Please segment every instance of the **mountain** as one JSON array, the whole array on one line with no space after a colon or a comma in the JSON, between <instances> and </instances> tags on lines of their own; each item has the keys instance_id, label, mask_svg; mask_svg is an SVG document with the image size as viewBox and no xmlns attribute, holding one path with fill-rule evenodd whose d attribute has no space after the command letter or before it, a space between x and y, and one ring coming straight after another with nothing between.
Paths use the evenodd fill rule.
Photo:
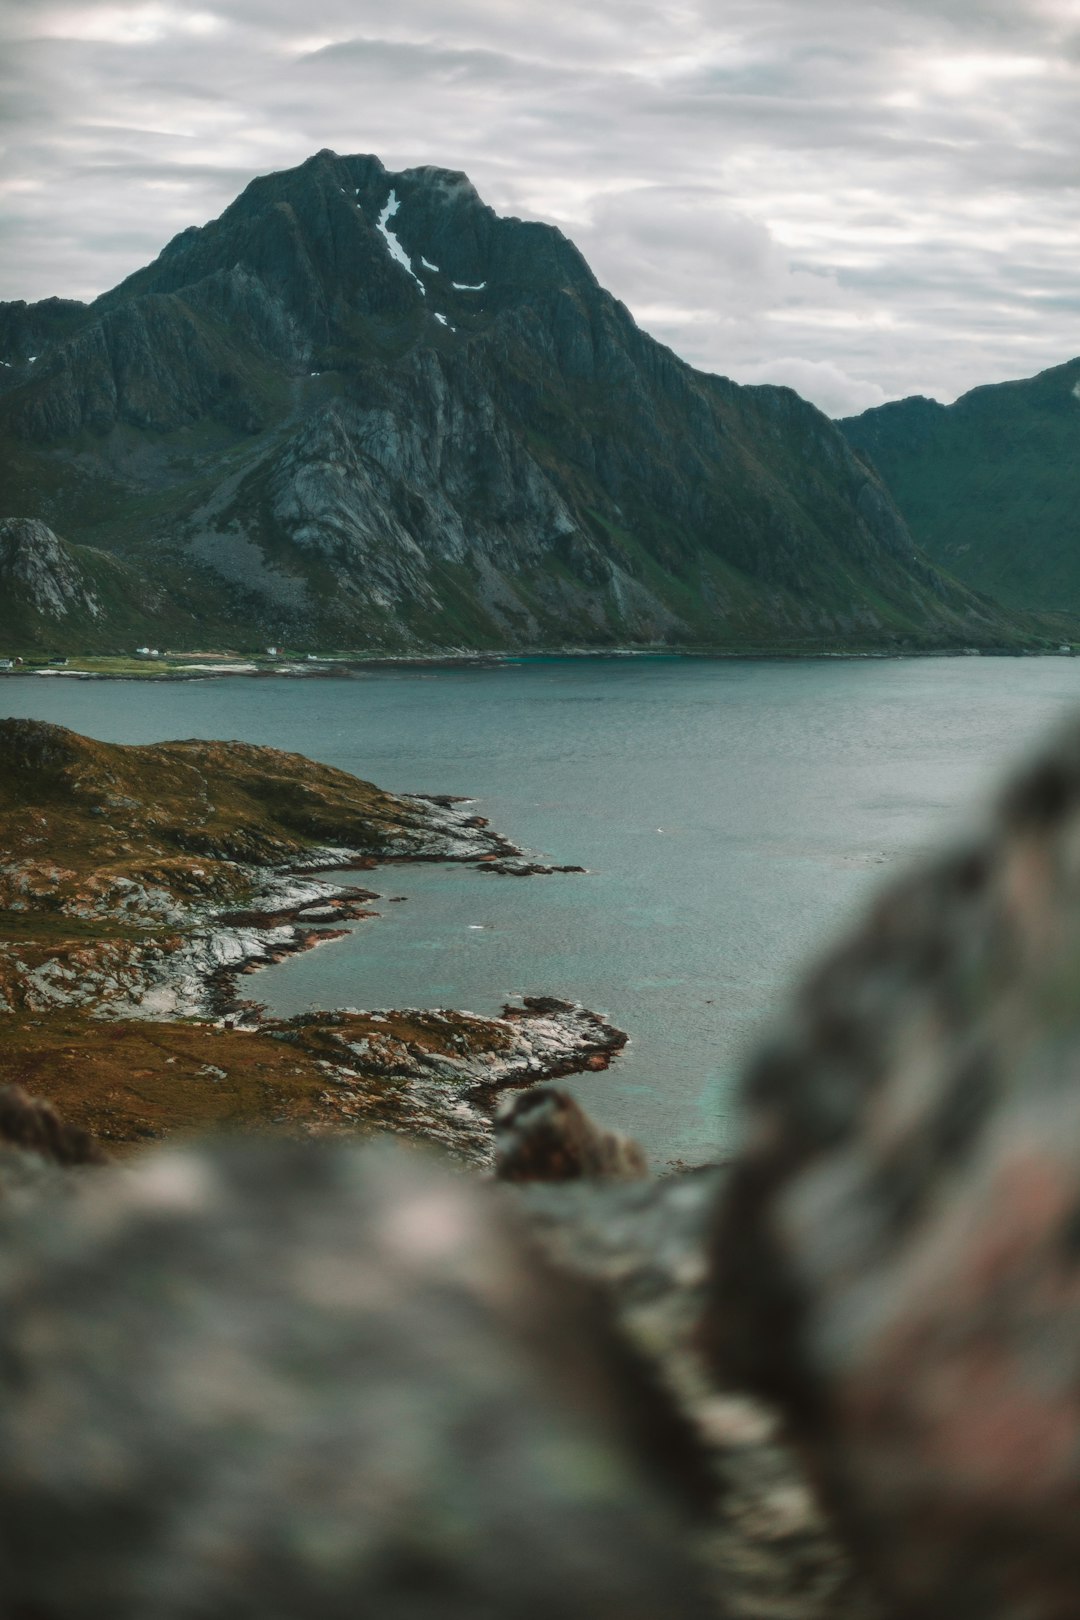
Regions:
<instances>
[{"instance_id":1,"label":"mountain","mask_svg":"<svg viewBox=\"0 0 1080 1620\"><path fill-rule=\"evenodd\" d=\"M949 578L918 553L881 482L822 413L782 387L747 388L695 371L640 330L558 229L495 215L463 175L427 167L390 174L375 157L320 153L297 169L256 179L215 222L180 233L152 263L88 306L58 299L0 306L0 514L38 519L72 544L106 554L145 584L156 638L183 647L217 634L244 648L265 642L400 652L425 649L648 645L718 648L1010 644L1031 630ZM49 632L81 647L73 618Z\"/></svg>"},{"instance_id":2,"label":"mountain","mask_svg":"<svg viewBox=\"0 0 1080 1620\"><path fill-rule=\"evenodd\" d=\"M6 645L21 648L55 648L62 643L90 651L109 650L124 629L134 634L161 618L167 607L163 595L114 557L96 549L68 546L40 519L0 519L0 635Z\"/></svg>"},{"instance_id":3,"label":"mountain","mask_svg":"<svg viewBox=\"0 0 1080 1620\"><path fill-rule=\"evenodd\" d=\"M1080 549L1076 516L1080 508L1080 358L1028 379L978 387L947 407L918 396L874 408L838 424L851 444L870 458L881 473L916 540L936 564L976 588L1020 609L1080 611Z\"/></svg>"}]
</instances>

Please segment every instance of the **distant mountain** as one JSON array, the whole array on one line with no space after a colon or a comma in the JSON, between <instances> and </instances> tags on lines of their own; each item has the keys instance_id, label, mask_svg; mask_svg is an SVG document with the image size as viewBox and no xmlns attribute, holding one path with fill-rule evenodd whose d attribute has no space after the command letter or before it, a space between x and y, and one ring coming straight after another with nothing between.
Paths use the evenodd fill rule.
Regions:
<instances>
[{"instance_id":1,"label":"distant mountain","mask_svg":"<svg viewBox=\"0 0 1080 1620\"><path fill-rule=\"evenodd\" d=\"M1080 358L1028 379L976 388L947 407L920 396L878 407L838 423L851 444L872 458L917 541L936 564L976 588L1021 609L1080 611Z\"/></svg>"},{"instance_id":2,"label":"distant mountain","mask_svg":"<svg viewBox=\"0 0 1080 1620\"><path fill-rule=\"evenodd\" d=\"M255 180L216 222L180 233L154 262L88 306L61 300L0 305L0 514L38 519L70 542L111 556L144 586L154 637L183 647L214 633L241 647L266 642L373 650L658 645L720 649L1011 643L1030 629L949 578L919 554L880 481L823 415L786 388L747 388L695 371L641 331L558 229L496 216L463 175L427 167L391 175L377 159L320 153L297 169ZM67 615L49 633L78 646L87 620ZM127 636L132 614L97 617Z\"/></svg>"}]
</instances>

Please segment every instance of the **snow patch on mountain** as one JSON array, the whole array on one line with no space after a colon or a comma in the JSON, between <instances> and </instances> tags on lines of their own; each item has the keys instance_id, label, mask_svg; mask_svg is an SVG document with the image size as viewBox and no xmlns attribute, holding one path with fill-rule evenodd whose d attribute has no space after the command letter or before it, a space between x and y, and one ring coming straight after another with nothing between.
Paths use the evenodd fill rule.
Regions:
<instances>
[{"instance_id":1,"label":"snow patch on mountain","mask_svg":"<svg viewBox=\"0 0 1080 1620\"><path fill-rule=\"evenodd\" d=\"M395 190L391 190L389 197L377 221L377 227L386 242L392 256L410 275L422 293L426 295L426 288L423 282L416 274L412 267L412 263L394 232L390 229L389 222L397 213L400 207L400 201Z\"/></svg>"}]
</instances>

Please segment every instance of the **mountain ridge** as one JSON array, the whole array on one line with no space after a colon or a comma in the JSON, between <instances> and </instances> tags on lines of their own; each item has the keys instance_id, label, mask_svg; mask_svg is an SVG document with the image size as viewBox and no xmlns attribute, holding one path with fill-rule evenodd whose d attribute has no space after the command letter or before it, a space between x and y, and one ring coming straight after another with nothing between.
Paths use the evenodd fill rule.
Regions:
<instances>
[{"instance_id":1,"label":"mountain ridge","mask_svg":"<svg viewBox=\"0 0 1080 1620\"><path fill-rule=\"evenodd\" d=\"M786 388L748 388L696 371L642 331L556 227L497 216L462 174L430 167L390 173L377 158L321 152L295 169L256 178L216 221L178 233L151 263L90 304L0 305L0 514L38 517L66 541L104 551L163 591L170 605L153 633L180 638L221 632L243 646L271 639L385 652L627 645L731 650L854 645L904 647L1015 643L1034 631L920 557L880 480L821 413Z\"/></svg>"},{"instance_id":2,"label":"mountain ridge","mask_svg":"<svg viewBox=\"0 0 1080 1620\"><path fill-rule=\"evenodd\" d=\"M937 564L976 589L990 593L1012 609L1080 612L1080 555L1074 542L1080 495L1080 357L1025 378L979 386L947 406L922 396L911 396L838 421L838 425L855 449L869 457L888 485L917 542Z\"/></svg>"}]
</instances>

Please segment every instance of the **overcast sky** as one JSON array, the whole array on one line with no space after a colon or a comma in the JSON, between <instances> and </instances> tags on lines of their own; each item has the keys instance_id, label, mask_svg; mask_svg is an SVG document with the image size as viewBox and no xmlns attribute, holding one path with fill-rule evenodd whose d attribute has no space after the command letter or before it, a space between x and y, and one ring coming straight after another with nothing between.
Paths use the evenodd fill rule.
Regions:
<instances>
[{"instance_id":1,"label":"overcast sky","mask_svg":"<svg viewBox=\"0 0 1080 1620\"><path fill-rule=\"evenodd\" d=\"M0 297L93 296L153 257L171 234L216 215L255 174L296 164L319 148L376 153L393 169L427 162L465 170L498 210L558 222L645 327L695 364L745 381L785 381L835 415L916 391L947 401L974 384L1025 375L1080 354L1080 0L584 0L205 0L0 0L0 226Z\"/></svg>"}]
</instances>

